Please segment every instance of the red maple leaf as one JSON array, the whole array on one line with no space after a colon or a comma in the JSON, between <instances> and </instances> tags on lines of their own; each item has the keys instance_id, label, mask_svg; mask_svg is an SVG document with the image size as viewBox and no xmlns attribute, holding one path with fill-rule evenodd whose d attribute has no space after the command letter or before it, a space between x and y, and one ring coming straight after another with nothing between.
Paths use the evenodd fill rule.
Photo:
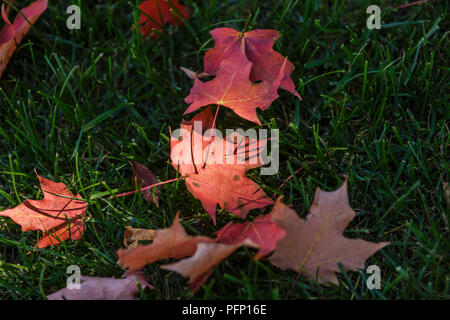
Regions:
<instances>
[{"instance_id":1,"label":"red maple leaf","mask_svg":"<svg viewBox=\"0 0 450 320\"><path fill-rule=\"evenodd\" d=\"M189 18L191 14L188 8L178 3L178 0L147 0L140 4L139 9L141 12L140 18L137 24L142 25L140 28L140 32L145 36L149 36L154 38L158 36L158 32L162 32L163 28L166 23L171 23L175 25L182 26L183 24L183 19Z\"/></svg>"},{"instance_id":2,"label":"red maple leaf","mask_svg":"<svg viewBox=\"0 0 450 320\"><path fill-rule=\"evenodd\" d=\"M181 127L188 134L178 138L171 137L171 158L174 166L185 178L186 186L193 196L201 201L204 208L212 218L215 225L215 218L217 203L222 208L234 213L239 216L245 218L250 209L262 208L274 202L262 191L260 186L245 176L246 171L263 165L258 156L266 141L250 139L237 133L231 139L230 135L225 139L215 136L208 142L202 132L195 131L195 120L203 124L208 124L212 118L210 107L206 109L197 115L190 121L183 121ZM206 129L211 128L207 125Z\"/></svg>"},{"instance_id":3,"label":"red maple leaf","mask_svg":"<svg viewBox=\"0 0 450 320\"><path fill-rule=\"evenodd\" d=\"M267 109L278 96L277 90L283 76L284 64L281 65L278 70L278 76L274 79L272 84L266 81L259 83L254 83L249 80L252 64L246 57L244 49L244 42L240 42L238 47L233 51L233 55L221 61L216 76L212 81L204 82L195 77L194 84L189 95L185 98L185 102L191 104L185 112L185 114L193 112L203 106L214 104L226 106L231 109L238 115L243 118L261 125L256 112L257 107L263 110Z\"/></svg>"},{"instance_id":4,"label":"red maple leaf","mask_svg":"<svg viewBox=\"0 0 450 320\"><path fill-rule=\"evenodd\" d=\"M252 64L250 76L250 80L254 82L261 81L265 81L271 86L276 88L280 87L290 92L301 99L290 76L291 72L294 68L293 64L279 53L273 50L274 40L279 38L278 31L263 29L255 30L244 33L238 31L230 28L216 28L210 32L215 42L215 46L206 52L204 60L204 68L203 72L212 75L217 75L221 67L221 62L235 56L242 46L244 46L246 56ZM280 69L282 74L281 81L278 80Z\"/></svg>"},{"instance_id":5,"label":"red maple leaf","mask_svg":"<svg viewBox=\"0 0 450 320\"><path fill-rule=\"evenodd\" d=\"M0 216L5 216L10 217L13 221L22 226L22 231L39 230L43 231L45 235L38 243L37 247L42 248L59 243L68 239L79 240L84 232L84 226L82 220L85 216L87 205L85 202L76 199L82 199L80 195L74 196L64 183L56 183L48 179L41 177L36 173L39 180L45 198L41 200L25 200L18 206L14 208L5 210L0 212Z\"/></svg>"}]
</instances>

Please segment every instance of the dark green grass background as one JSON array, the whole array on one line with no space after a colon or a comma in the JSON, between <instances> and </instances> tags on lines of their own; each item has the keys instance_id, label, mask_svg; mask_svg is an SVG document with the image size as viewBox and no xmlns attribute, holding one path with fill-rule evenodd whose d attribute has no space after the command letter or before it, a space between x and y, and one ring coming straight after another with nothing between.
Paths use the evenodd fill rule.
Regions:
<instances>
[{"instance_id":1,"label":"dark green grass background","mask_svg":"<svg viewBox=\"0 0 450 320\"><path fill-rule=\"evenodd\" d=\"M139 195L110 200L109 193L133 189L128 159L136 159L151 168L162 181L178 176L169 161L169 126L177 129L187 106L182 99L188 95L192 82L178 68L182 66L201 72L204 52L214 45L208 30L225 26L242 30L249 19L247 29L266 28L276 29L283 33L275 48L291 60L296 68L292 76L303 102L283 90L269 109L258 113L265 128L278 128L280 132L280 171L274 176L260 176L256 169L249 174L270 196L295 169L306 166L278 192L305 218L317 187L332 190L342 185L344 174L349 176L349 198L358 215L345 232L346 237L377 241L391 241L391 245L372 256L367 263L380 265L383 288L379 290L367 290L365 271L340 274L340 286L322 286L296 276L292 271L283 272L266 261L253 262L254 251L243 247L220 265L206 285L194 295L188 291L185 279L177 274L160 270L158 262L143 269L156 289L139 293L141 299L209 298L221 299L449 299L449 209L445 203L442 181L449 181L449 135L448 66L449 24L447 19L448 1L436 1L397 10L396 6L408 1L233 1L185 1L194 13L184 28L168 27L158 40L145 40L130 26L138 19L137 1L50 1L48 9L16 51L0 81L0 210L14 207L27 198L38 199L41 195L34 169L42 176L65 183L89 201L84 239L29 253L40 236L38 231L22 233L20 227L8 218L0 217L0 299L40 299L65 286L68 265L79 265L84 276L120 277L124 271L116 264L116 250L122 247L124 226L163 228L169 226L178 210L189 233L210 235L216 230L209 216L185 188L184 182L165 185L161 191L160 209L146 202ZM220 108L218 128L250 128L252 124L239 118L228 109ZM71 31L66 28L66 8L71 2L82 7L82 29ZM367 30L366 7L377 3L382 9L382 30ZM217 228L232 220L241 221L228 213L220 212ZM248 219L270 209L252 211Z\"/></svg>"}]
</instances>

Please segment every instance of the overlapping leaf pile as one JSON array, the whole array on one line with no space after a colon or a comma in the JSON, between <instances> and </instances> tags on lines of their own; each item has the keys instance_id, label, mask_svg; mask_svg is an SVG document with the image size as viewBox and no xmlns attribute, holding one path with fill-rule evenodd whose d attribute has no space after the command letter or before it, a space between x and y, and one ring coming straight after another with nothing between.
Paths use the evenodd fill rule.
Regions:
<instances>
[{"instance_id":1,"label":"overlapping leaf pile","mask_svg":"<svg viewBox=\"0 0 450 320\"><path fill-rule=\"evenodd\" d=\"M82 277L82 290L63 289L48 296L49 299L132 299L139 288L152 287L140 271L148 264L160 261L175 260L161 266L166 270L174 271L188 278L189 289L197 291L213 273L214 268L242 246L257 249L255 260L267 257L270 262L283 270L290 269L320 283L337 283L338 262L347 270L363 269L366 259L387 244L343 237L343 231L356 214L349 205L347 179L339 189L329 192L317 189L309 215L303 220L279 198L270 213L242 223L229 223L215 233L215 237L187 235L177 214L170 228L151 230L129 227L125 230L124 249L117 250L118 262L126 270L123 279ZM199 200L216 225L217 206L245 219L250 210L263 208L274 203L256 182L246 176L246 172L262 166L259 156L267 141L253 139L237 134L224 138L206 134L205 129L214 129L220 107L227 107L245 120L261 125L256 109L266 110L278 96L278 89L282 88L301 99L290 76L294 66L291 62L273 49L274 42L279 36L276 30L255 30L244 33L228 28L220 28L210 31L216 45L205 53L202 75L215 76L212 80L204 82L193 72L194 84L185 100L189 105L185 114L207 107L188 121L181 121L185 136L171 137L171 158L174 169L180 174L192 196ZM22 231L41 230L44 234L35 247L43 248L69 239L76 240L81 238L85 229L84 222L88 202L69 191L66 185L37 176L45 199L39 200L26 200L17 207L0 212L0 216L7 216L22 226ZM141 4L140 8L146 15L141 17L142 33L152 36L167 22L181 24L181 17L189 17L189 10L176 2L149 0ZM145 200L160 206L162 199L157 188L160 184L155 174L141 163L132 160L133 184L139 186ZM7 20L7 26L0 33L0 50L6 50L8 57L29 27L20 20L12 25ZM22 12L33 23L46 7L47 1L39 0ZM209 106L217 105L214 117ZM153 242L142 245L141 240ZM173 8L179 13L177 20ZM201 123L201 130L194 124ZM0 68L7 64L2 60ZM157 11L159 19L154 18ZM3 7L4 20L6 15Z\"/></svg>"},{"instance_id":2,"label":"overlapping leaf pile","mask_svg":"<svg viewBox=\"0 0 450 320\"><path fill-rule=\"evenodd\" d=\"M205 129L214 129L220 106L227 107L243 118L261 125L255 109L266 110L278 96L278 89L283 88L300 98L290 77L293 66L288 60L273 50L274 40L278 38L278 32L274 30L256 30L244 33L228 28L219 28L211 31L216 45L205 54L203 71L198 75L183 67L185 72L194 79L194 85L185 100L189 105L185 115L207 106L189 121L182 121L183 136L171 138L171 158L173 167L181 174L190 193L197 198L216 224L217 203L223 209L234 213L244 219L250 210L268 206L274 203L256 183L245 176L248 170L262 166L258 156L266 141L250 139L237 134L230 138L212 137L205 134ZM337 283L338 263L342 264L346 270L356 270L364 267L365 260L388 243L374 243L358 239L346 239L343 235L344 230L355 215L348 202L347 180L337 191L328 192L318 189L310 212L305 221L279 199L269 214L257 216L254 220L241 223L229 223L216 232L216 239L201 236L189 237L181 225L178 214L170 228L158 230L152 235L153 243L139 245L118 251L119 262L128 274L139 271L147 264L161 260L174 259L179 261L160 266L162 269L174 271L188 278L189 288L195 292L213 274L213 268L242 246L259 249L254 259L259 259L271 254L269 261L282 269L291 269L319 283ZM244 160L259 159L252 163L234 161L240 157ZM215 76L212 80L203 82L200 77ZM209 105L217 105L214 118ZM219 154L217 150L226 150Z\"/></svg>"},{"instance_id":3,"label":"overlapping leaf pile","mask_svg":"<svg viewBox=\"0 0 450 320\"><path fill-rule=\"evenodd\" d=\"M265 111L278 96L278 88L286 89L299 98L301 97L296 91L290 76L293 66L291 62L273 50L274 40L278 38L278 32L274 30L256 30L243 33L230 28L220 28L210 31L215 41L215 46L205 54L203 75L215 75L214 80L203 82L196 78L190 93L185 102L190 104L185 114L193 112L203 106L214 104L228 107L241 117L261 125L256 112L257 107Z\"/></svg>"}]
</instances>

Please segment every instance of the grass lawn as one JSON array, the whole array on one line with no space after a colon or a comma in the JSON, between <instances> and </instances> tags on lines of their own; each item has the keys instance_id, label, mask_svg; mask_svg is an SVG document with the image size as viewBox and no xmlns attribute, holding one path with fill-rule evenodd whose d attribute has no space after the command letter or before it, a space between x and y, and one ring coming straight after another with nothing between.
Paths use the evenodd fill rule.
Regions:
<instances>
[{"instance_id":1,"label":"grass lawn","mask_svg":"<svg viewBox=\"0 0 450 320\"><path fill-rule=\"evenodd\" d=\"M49 7L16 51L0 81L0 210L14 207L26 199L39 199L41 195L34 169L42 176L65 184L88 200L86 231L81 241L68 241L58 246L32 251L41 233L37 231L23 232L10 218L0 217L0 299L41 299L66 285L68 265L79 265L84 276L119 277L124 273L117 263L116 250L122 247L124 227L163 228L170 225L177 211L181 213L183 224L190 234L210 235L228 222L241 220L226 211L218 214L217 228L199 202L189 192L182 181L164 185L161 191L159 208L137 195L111 199L109 194L132 190L130 160L136 159L149 167L163 181L178 177L170 162L169 127L178 128L188 104L183 103L193 83L180 69L180 65L201 72L204 52L214 45L208 31L222 25L243 30L248 19L248 29L278 29L282 35L275 48L296 66L292 76L303 102L283 90L269 109L258 113L264 127L280 129L280 171L273 176L260 176L258 170L250 171L249 176L270 195L296 170L303 167L278 193L304 218L308 212L317 186L329 191L338 188L348 175L350 203L358 215L345 231L345 236L378 242L390 240L391 245L376 253L366 263L381 266L381 290L369 290L366 285L366 271L339 274L340 286L319 285L288 271L282 271L267 261L253 261L254 250L242 248L218 266L209 281L195 294L190 293L184 278L177 274L159 269L160 263L148 264L144 270L155 289L139 293L143 299L449 299L449 208L445 203L442 181L449 181L450 105L448 99L449 22L447 1L434 1L399 9L394 8L409 1L323 1L317 0L255 1L183 0L193 13L185 28L168 27L158 39L143 39L132 25L140 16L136 8L140 1L69 1L81 5L82 29L69 31L66 26L68 1L50 1ZM217 126L222 129L258 127L221 107ZM370 31L366 26L366 7L377 3L382 11L382 29ZM269 207L252 211L248 218L271 211Z\"/></svg>"}]
</instances>

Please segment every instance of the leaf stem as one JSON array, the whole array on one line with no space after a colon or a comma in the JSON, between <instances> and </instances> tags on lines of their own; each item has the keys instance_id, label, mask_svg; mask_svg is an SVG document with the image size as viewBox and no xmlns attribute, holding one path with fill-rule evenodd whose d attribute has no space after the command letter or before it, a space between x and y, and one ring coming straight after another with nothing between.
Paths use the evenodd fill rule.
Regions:
<instances>
[{"instance_id":1,"label":"leaf stem","mask_svg":"<svg viewBox=\"0 0 450 320\"><path fill-rule=\"evenodd\" d=\"M411 3L400 5L395 8L400 9L413 6L420 4L426 3L429 1L427 0L424 0L420 1L416 1Z\"/></svg>"},{"instance_id":2,"label":"leaf stem","mask_svg":"<svg viewBox=\"0 0 450 320\"><path fill-rule=\"evenodd\" d=\"M217 105L216 113L215 114L212 125L211 129L214 129L215 127L216 120L218 115L218 110L219 112L220 105ZM212 137L212 132L211 135Z\"/></svg>"},{"instance_id":3,"label":"leaf stem","mask_svg":"<svg viewBox=\"0 0 450 320\"><path fill-rule=\"evenodd\" d=\"M305 165L301 167L298 169L286 179L283 182L277 189L278 192L290 179L300 171L305 168L305 167L317 162L318 161L312 161L310 162L309 162ZM272 199L276 196L277 192L276 192L272 195Z\"/></svg>"},{"instance_id":4,"label":"leaf stem","mask_svg":"<svg viewBox=\"0 0 450 320\"><path fill-rule=\"evenodd\" d=\"M162 185L180 180L184 178L185 177L179 177L173 179L161 182L156 183L145 187L138 190L131 191L115 195L115 197L121 197L144 191L148 189ZM112 195L111 197L113 197Z\"/></svg>"}]
</instances>

